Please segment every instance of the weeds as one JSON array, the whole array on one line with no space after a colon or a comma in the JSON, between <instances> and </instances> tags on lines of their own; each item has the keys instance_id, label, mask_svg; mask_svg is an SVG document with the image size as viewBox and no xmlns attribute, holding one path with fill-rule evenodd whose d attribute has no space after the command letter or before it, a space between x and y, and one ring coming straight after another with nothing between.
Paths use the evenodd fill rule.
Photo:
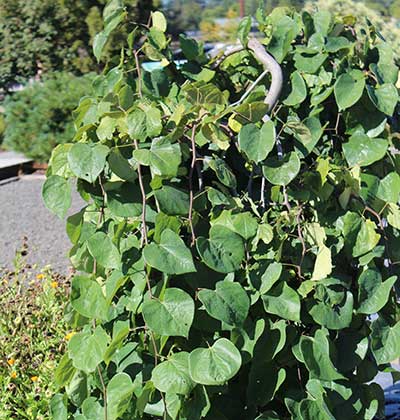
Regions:
<instances>
[{"instance_id":1,"label":"weeds","mask_svg":"<svg viewBox=\"0 0 400 420\"><path fill-rule=\"evenodd\" d=\"M14 263L14 271L1 269L0 274L0 420L17 419L41 420L49 418L48 413L49 400L54 392L53 373L61 354L63 353L66 340L66 324L63 318L64 309L69 291L69 283L67 278L52 272L50 268L46 267L37 274L26 262L27 247L25 242L23 248L17 253Z\"/></svg>"}]
</instances>

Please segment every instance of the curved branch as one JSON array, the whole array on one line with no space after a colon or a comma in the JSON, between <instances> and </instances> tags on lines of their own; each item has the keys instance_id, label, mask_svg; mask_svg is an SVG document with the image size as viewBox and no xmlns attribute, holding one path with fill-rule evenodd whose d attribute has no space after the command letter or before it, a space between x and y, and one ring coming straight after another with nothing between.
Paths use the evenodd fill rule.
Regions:
<instances>
[{"instance_id":1,"label":"curved branch","mask_svg":"<svg viewBox=\"0 0 400 420\"><path fill-rule=\"evenodd\" d=\"M251 38L248 42L248 47L253 53L256 58L264 67L265 71L262 75L263 77L265 72L271 73L271 84L267 95L264 101L268 106L268 112L270 112L278 101L283 85L283 75L282 70L278 62L266 51L264 46L255 38ZM214 63L214 67L219 66L223 61L223 60L229 56L244 50L245 48L240 45L232 45L226 47L224 54ZM249 92L246 92L239 102L241 102L244 97L247 97ZM269 119L269 115L265 115L263 119L265 121ZM254 83L250 89L254 88ZM258 82L262 77L256 80Z\"/></svg>"},{"instance_id":2,"label":"curved branch","mask_svg":"<svg viewBox=\"0 0 400 420\"><path fill-rule=\"evenodd\" d=\"M262 63L264 67L271 75L271 83L270 88L266 97L264 101L268 106L268 112L270 112L276 103L279 98L282 89L283 83L283 75L282 70L280 66L274 58L266 51L264 46L255 38L251 38L248 42L248 46L250 50L254 53L255 57Z\"/></svg>"}]
</instances>

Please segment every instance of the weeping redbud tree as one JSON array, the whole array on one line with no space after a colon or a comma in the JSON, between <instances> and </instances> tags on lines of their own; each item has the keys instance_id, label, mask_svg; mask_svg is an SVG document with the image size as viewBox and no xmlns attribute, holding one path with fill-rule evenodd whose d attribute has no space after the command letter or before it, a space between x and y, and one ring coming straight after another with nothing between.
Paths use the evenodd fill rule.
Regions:
<instances>
[{"instance_id":1,"label":"weeping redbud tree","mask_svg":"<svg viewBox=\"0 0 400 420\"><path fill-rule=\"evenodd\" d=\"M154 12L148 25L135 26L120 0L111 0L104 12L105 28L95 39L94 52L99 60L109 34L121 24L131 29L117 67L107 68L94 82L93 96L82 98L75 114L76 134L70 143L59 145L53 152L43 190L45 204L62 219L70 206L72 188L78 191L87 204L80 212L67 218L67 233L73 245L69 256L76 270L66 317L74 333L54 376L60 392L51 401L52 416L58 420L170 419L175 420L371 419L384 417L383 390L371 382L379 371L391 371L390 362L400 356L400 312L395 291L400 265L400 138L397 132L398 72L391 50L371 24L354 23L354 19L335 17L326 12L300 13L280 8L267 15L260 9L256 16L258 31L250 34L252 19L244 18L238 32L239 43L207 55L201 43L182 34L178 44L185 60L175 62L165 18L160 12Z\"/></svg>"}]
</instances>

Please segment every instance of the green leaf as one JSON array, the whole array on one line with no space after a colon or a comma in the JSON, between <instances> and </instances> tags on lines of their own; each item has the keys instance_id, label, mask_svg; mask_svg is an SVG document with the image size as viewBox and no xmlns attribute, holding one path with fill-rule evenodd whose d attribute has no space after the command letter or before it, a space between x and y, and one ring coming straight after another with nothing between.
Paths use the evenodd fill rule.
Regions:
<instances>
[{"instance_id":1,"label":"green leaf","mask_svg":"<svg viewBox=\"0 0 400 420\"><path fill-rule=\"evenodd\" d=\"M393 84L389 83L385 83L374 88L370 86L367 87L368 94L371 100L378 110L389 116L393 115L395 108L399 100L398 90Z\"/></svg>"},{"instance_id":2,"label":"green leaf","mask_svg":"<svg viewBox=\"0 0 400 420\"><path fill-rule=\"evenodd\" d=\"M320 68L328 57L328 54L322 53L315 54L314 56L304 56L301 54L296 53L294 56L295 64L296 69L301 72L312 74L316 73Z\"/></svg>"},{"instance_id":3,"label":"green leaf","mask_svg":"<svg viewBox=\"0 0 400 420\"><path fill-rule=\"evenodd\" d=\"M400 321L393 325L388 324L386 320L381 316L372 323L371 343L372 351L378 364L390 363L400 357Z\"/></svg>"},{"instance_id":4,"label":"green leaf","mask_svg":"<svg viewBox=\"0 0 400 420\"><path fill-rule=\"evenodd\" d=\"M127 129L128 127L128 133L131 138L141 141L145 140L147 136L146 117L146 113L140 109L136 109L128 115L126 119Z\"/></svg>"},{"instance_id":5,"label":"green leaf","mask_svg":"<svg viewBox=\"0 0 400 420\"><path fill-rule=\"evenodd\" d=\"M212 222L212 226L219 225L223 226L236 233L243 237L246 241L252 238L257 234L258 224L256 218L249 212L244 212L237 214L231 214L231 212L227 210L223 210L219 217Z\"/></svg>"},{"instance_id":6,"label":"green leaf","mask_svg":"<svg viewBox=\"0 0 400 420\"><path fill-rule=\"evenodd\" d=\"M178 215L187 216L189 212L189 197L188 193L173 187L165 185L160 189L155 191L154 193L159 203L160 209L162 212L168 215Z\"/></svg>"},{"instance_id":7,"label":"green leaf","mask_svg":"<svg viewBox=\"0 0 400 420\"><path fill-rule=\"evenodd\" d=\"M164 13L162 13L158 11L154 11L156 12L151 12L152 23L152 27L156 28L160 31L165 32L167 28L167 22L163 14Z\"/></svg>"},{"instance_id":8,"label":"green leaf","mask_svg":"<svg viewBox=\"0 0 400 420\"><path fill-rule=\"evenodd\" d=\"M219 338L210 348L197 348L190 353L189 358L189 372L191 377L194 382L205 385L221 385L236 375L240 368L241 364L241 355L237 348L227 338Z\"/></svg>"},{"instance_id":9,"label":"green leaf","mask_svg":"<svg viewBox=\"0 0 400 420\"><path fill-rule=\"evenodd\" d=\"M389 224L390 225L396 229L400 229L400 209L398 205L391 203L390 202L386 209L387 211L387 220Z\"/></svg>"},{"instance_id":10,"label":"green leaf","mask_svg":"<svg viewBox=\"0 0 400 420\"><path fill-rule=\"evenodd\" d=\"M109 364L115 354L122 346L124 340L128 335L130 331L130 324L129 319L125 321L115 321L113 325L113 330L111 343L110 343L104 356L104 360L107 365Z\"/></svg>"},{"instance_id":11,"label":"green leaf","mask_svg":"<svg viewBox=\"0 0 400 420\"><path fill-rule=\"evenodd\" d=\"M102 118L100 123L96 131L97 137L98 135L99 140L103 142L107 140L111 140L116 127L117 120L114 118L107 116L106 116Z\"/></svg>"},{"instance_id":12,"label":"green leaf","mask_svg":"<svg viewBox=\"0 0 400 420\"><path fill-rule=\"evenodd\" d=\"M297 71L291 74L291 82L292 88L291 92L287 98L282 102L286 105L291 106L295 106L301 104L305 99L307 95L307 91L305 82L300 73Z\"/></svg>"},{"instance_id":13,"label":"green leaf","mask_svg":"<svg viewBox=\"0 0 400 420\"><path fill-rule=\"evenodd\" d=\"M89 238L87 242L88 249L90 253L97 262L102 266L106 268L114 269L118 269L121 264L121 258L118 250L109 237L103 232L97 232Z\"/></svg>"},{"instance_id":14,"label":"green leaf","mask_svg":"<svg viewBox=\"0 0 400 420\"><path fill-rule=\"evenodd\" d=\"M107 31L101 31L95 35L93 42L93 53L98 62L100 61L101 55L109 36L110 35L105 32Z\"/></svg>"},{"instance_id":15,"label":"green leaf","mask_svg":"<svg viewBox=\"0 0 400 420\"><path fill-rule=\"evenodd\" d=\"M43 186L42 193L44 202L47 208L54 213L62 220L66 216L67 212L71 205L72 201L71 188L69 182L65 179L60 176L56 175L50 175L46 180Z\"/></svg>"},{"instance_id":16,"label":"green leaf","mask_svg":"<svg viewBox=\"0 0 400 420\"><path fill-rule=\"evenodd\" d=\"M148 137L154 137L159 136L162 130L162 119L161 112L158 108L152 107L147 109L146 110L146 133Z\"/></svg>"},{"instance_id":17,"label":"green leaf","mask_svg":"<svg viewBox=\"0 0 400 420\"><path fill-rule=\"evenodd\" d=\"M312 276L312 280L320 280L326 278L332 271L332 258L330 249L326 246L322 246L319 250L316 259Z\"/></svg>"},{"instance_id":18,"label":"green leaf","mask_svg":"<svg viewBox=\"0 0 400 420\"><path fill-rule=\"evenodd\" d=\"M332 330L339 330L350 326L352 320L353 308L353 294L349 291L338 293L338 299L325 299L328 301L321 301L313 302L307 306L313 320L318 324L326 327Z\"/></svg>"},{"instance_id":19,"label":"green leaf","mask_svg":"<svg viewBox=\"0 0 400 420\"><path fill-rule=\"evenodd\" d=\"M211 228L209 233L210 238L199 237L196 243L198 252L202 260L207 266L216 271L222 273L228 273L236 271L240 266L244 258L244 250L243 241L240 236L223 226L216 225Z\"/></svg>"},{"instance_id":20,"label":"green leaf","mask_svg":"<svg viewBox=\"0 0 400 420\"><path fill-rule=\"evenodd\" d=\"M379 185L376 194L378 198L384 201L394 203L398 203L400 195L400 176L395 172L391 172L379 181Z\"/></svg>"},{"instance_id":21,"label":"green leaf","mask_svg":"<svg viewBox=\"0 0 400 420\"><path fill-rule=\"evenodd\" d=\"M324 37L328 35L331 26L332 20L332 16L330 12L326 10L319 10L313 14L313 18L315 30L316 34L320 34Z\"/></svg>"},{"instance_id":22,"label":"green leaf","mask_svg":"<svg viewBox=\"0 0 400 420\"><path fill-rule=\"evenodd\" d=\"M67 420L68 418L67 403L67 398L65 394L55 394L51 399L49 404L50 412L52 420Z\"/></svg>"},{"instance_id":23,"label":"green leaf","mask_svg":"<svg viewBox=\"0 0 400 420\"><path fill-rule=\"evenodd\" d=\"M55 371L54 377L54 381L57 388L62 388L69 384L73 377L76 372L76 370L72 363L72 360L68 356L68 354L64 354L59 362Z\"/></svg>"},{"instance_id":24,"label":"green leaf","mask_svg":"<svg viewBox=\"0 0 400 420\"><path fill-rule=\"evenodd\" d=\"M262 126L260 130L255 124L249 124L242 127L239 134L239 145L241 150L245 153L249 160L259 163L265 159L272 150L275 143L275 139L276 135L275 131L275 127L272 121L267 121Z\"/></svg>"},{"instance_id":25,"label":"green leaf","mask_svg":"<svg viewBox=\"0 0 400 420\"><path fill-rule=\"evenodd\" d=\"M143 255L146 263L160 271L167 274L177 274L177 275L196 271L191 253L183 241L178 234L169 229L165 229L161 235L160 243L158 244L153 243L146 245L143 251Z\"/></svg>"},{"instance_id":26,"label":"green leaf","mask_svg":"<svg viewBox=\"0 0 400 420\"><path fill-rule=\"evenodd\" d=\"M215 156L209 163L210 168L215 171L217 177L222 184L230 188L236 189L237 184L236 178L232 171L226 163L225 161Z\"/></svg>"},{"instance_id":27,"label":"green leaf","mask_svg":"<svg viewBox=\"0 0 400 420\"><path fill-rule=\"evenodd\" d=\"M169 178L171 178L177 175L179 166L181 162L181 154L180 147L178 143L172 144L165 138L161 138L159 139L155 139L152 143L150 151L150 166L154 174L157 175Z\"/></svg>"},{"instance_id":28,"label":"green leaf","mask_svg":"<svg viewBox=\"0 0 400 420\"><path fill-rule=\"evenodd\" d=\"M291 44L297 35L300 29L297 23L293 19L288 16L283 16L276 22L274 22L273 26L272 37L268 47L269 52L273 55L276 60L280 63L282 62L287 54L291 49Z\"/></svg>"},{"instance_id":29,"label":"green leaf","mask_svg":"<svg viewBox=\"0 0 400 420\"><path fill-rule=\"evenodd\" d=\"M116 174L120 179L132 182L137 179L137 175L136 171L133 166L129 163L128 159L125 158L118 149L112 149L108 157L108 163L112 172Z\"/></svg>"},{"instance_id":30,"label":"green leaf","mask_svg":"<svg viewBox=\"0 0 400 420\"><path fill-rule=\"evenodd\" d=\"M296 177L300 170L301 163L298 156L295 152L291 152L285 156L281 161L276 157L272 157L267 159L262 167L263 173L266 178L271 184L285 186L289 184Z\"/></svg>"},{"instance_id":31,"label":"green leaf","mask_svg":"<svg viewBox=\"0 0 400 420\"><path fill-rule=\"evenodd\" d=\"M268 291L267 293L262 295L262 298L265 311L279 316L282 318L293 321L300 321L300 309L301 307L300 298L296 291L287 285L286 282L281 282Z\"/></svg>"},{"instance_id":32,"label":"green leaf","mask_svg":"<svg viewBox=\"0 0 400 420\"><path fill-rule=\"evenodd\" d=\"M252 19L250 16L246 16L240 21L238 29L238 36L239 40L243 46L247 46L248 36L250 32L252 23Z\"/></svg>"},{"instance_id":33,"label":"green leaf","mask_svg":"<svg viewBox=\"0 0 400 420\"><path fill-rule=\"evenodd\" d=\"M56 146L52 153L49 163L50 168L51 172L47 173L47 176L52 175L57 175L66 178L70 177L72 174L68 164L68 154L72 146L69 142L64 144L60 144Z\"/></svg>"},{"instance_id":34,"label":"green leaf","mask_svg":"<svg viewBox=\"0 0 400 420\"><path fill-rule=\"evenodd\" d=\"M364 90L365 84L365 77L362 71L354 69L346 73L342 74L335 83L334 88L334 92L337 103L340 111L348 108L358 102L361 97Z\"/></svg>"},{"instance_id":35,"label":"green leaf","mask_svg":"<svg viewBox=\"0 0 400 420\"><path fill-rule=\"evenodd\" d=\"M71 302L72 307L79 313L87 318L91 318L105 320L107 319L108 311L108 306L104 295L100 285L94 280L88 277L82 275L80 276L76 276L72 279Z\"/></svg>"},{"instance_id":36,"label":"green leaf","mask_svg":"<svg viewBox=\"0 0 400 420\"><path fill-rule=\"evenodd\" d=\"M269 264L264 273L262 274L261 279L261 283L259 291L261 295L262 295L268 292L279 279L281 275L282 271L282 266L280 263L274 262L270 264Z\"/></svg>"},{"instance_id":37,"label":"green leaf","mask_svg":"<svg viewBox=\"0 0 400 420\"><path fill-rule=\"evenodd\" d=\"M180 46L182 50L183 53L188 60L195 60L203 55L204 53L202 44L193 39L188 37L184 34L180 34L179 37Z\"/></svg>"},{"instance_id":38,"label":"green leaf","mask_svg":"<svg viewBox=\"0 0 400 420\"><path fill-rule=\"evenodd\" d=\"M129 217L131 218L140 216L142 212L142 201L140 189L138 183L134 184L126 182L119 184L119 188L113 189L107 192L107 201L108 207L112 215L119 217ZM113 185L110 182L109 186Z\"/></svg>"},{"instance_id":39,"label":"green leaf","mask_svg":"<svg viewBox=\"0 0 400 420\"><path fill-rule=\"evenodd\" d=\"M394 276L389 278L384 282L382 282L382 277L379 271L375 269L368 269L362 273L358 279L359 288L358 293L358 298L359 306L357 310L358 313L367 314L373 314L378 312L384 307L388 300L390 292L394 285L398 277Z\"/></svg>"},{"instance_id":40,"label":"green leaf","mask_svg":"<svg viewBox=\"0 0 400 420\"><path fill-rule=\"evenodd\" d=\"M364 167L368 166L384 157L388 147L388 143L385 139L373 138L373 139L362 133L356 133L352 135L347 143L343 144L343 149L344 155L350 167L357 165Z\"/></svg>"},{"instance_id":41,"label":"green leaf","mask_svg":"<svg viewBox=\"0 0 400 420\"><path fill-rule=\"evenodd\" d=\"M324 328L316 331L313 337L302 335L300 339L300 348L303 359L311 378L315 378L321 380L332 381L344 378L337 370L331 359L331 344L330 346L328 331Z\"/></svg>"},{"instance_id":42,"label":"green leaf","mask_svg":"<svg viewBox=\"0 0 400 420\"><path fill-rule=\"evenodd\" d=\"M358 232L355 244L352 253L354 257L359 257L374 249L377 244L378 244L380 239L380 235L375 231L376 227L375 223L370 220L366 220L362 222L360 231Z\"/></svg>"},{"instance_id":43,"label":"green leaf","mask_svg":"<svg viewBox=\"0 0 400 420\"><path fill-rule=\"evenodd\" d=\"M116 373L107 384L107 419L111 420L115 420L121 417L126 411L129 407L133 392L135 387L129 375L125 373Z\"/></svg>"},{"instance_id":44,"label":"green leaf","mask_svg":"<svg viewBox=\"0 0 400 420\"><path fill-rule=\"evenodd\" d=\"M77 143L72 146L68 154L68 161L70 168L74 175L91 183L95 182L97 178L103 170L105 165L107 156L109 152L109 148L105 145L97 144L93 146L83 143Z\"/></svg>"},{"instance_id":45,"label":"green leaf","mask_svg":"<svg viewBox=\"0 0 400 420\"><path fill-rule=\"evenodd\" d=\"M185 352L173 353L166 361L165 361L156 366L153 370L151 379L157 389L168 394L174 394L187 395L191 392L195 385L192 380L189 374L189 353Z\"/></svg>"},{"instance_id":46,"label":"green leaf","mask_svg":"<svg viewBox=\"0 0 400 420\"><path fill-rule=\"evenodd\" d=\"M293 132L295 137L297 141L295 146L298 151L305 157L309 155L317 144L323 133L323 129L319 120L317 117L310 117L305 119L302 123L289 123L287 124Z\"/></svg>"},{"instance_id":47,"label":"green leaf","mask_svg":"<svg viewBox=\"0 0 400 420\"><path fill-rule=\"evenodd\" d=\"M227 281L221 281L216 284L215 291L206 289L202 289L198 294L198 298L204 306L209 315L229 325L238 327L242 326L247 317L250 306L250 301L244 289L239 283Z\"/></svg>"},{"instance_id":48,"label":"green leaf","mask_svg":"<svg viewBox=\"0 0 400 420\"><path fill-rule=\"evenodd\" d=\"M93 397L90 397L85 399L85 400L82 404L81 408L84 418L81 419L83 420L97 420L103 416L104 414L104 408L97 399ZM75 420L79 420L78 418Z\"/></svg>"},{"instance_id":49,"label":"green leaf","mask_svg":"<svg viewBox=\"0 0 400 420\"><path fill-rule=\"evenodd\" d=\"M72 361L75 368L89 374L95 371L96 368L102 361L108 345L109 338L103 328L98 325L92 334L89 328L85 328L83 331L76 334L71 338L68 344L68 354Z\"/></svg>"},{"instance_id":50,"label":"green leaf","mask_svg":"<svg viewBox=\"0 0 400 420\"><path fill-rule=\"evenodd\" d=\"M180 289L174 288L168 288L165 292L163 299L151 298L144 301L142 310L145 321L149 328L157 334L167 336L177 336L188 337L189 331L193 321L194 315L194 303L190 295Z\"/></svg>"}]
</instances>

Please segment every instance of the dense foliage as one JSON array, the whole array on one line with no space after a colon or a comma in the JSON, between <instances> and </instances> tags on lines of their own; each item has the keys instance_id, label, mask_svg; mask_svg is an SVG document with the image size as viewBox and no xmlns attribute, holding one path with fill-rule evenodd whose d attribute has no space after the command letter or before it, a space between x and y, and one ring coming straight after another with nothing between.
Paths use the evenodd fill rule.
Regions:
<instances>
[{"instance_id":1,"label":"dense foliage","mask_svg":"<svg viewBox=\"0 0 400 420\"><path fill-rule=\"evenodd\" d=\"M379 370L389 369L389 362L400 356L400 313L394 289L400 266L400 168L397 126L397 72L390 47L375 34L373 27L362 33L349 22L323 12L299 14L276 8L270 15L257 11L262 45L254 39L248 41L249 19L242 20L238 33L244 48L232 55L209 60L198 43L183 36L180 43L188 62L178 68L171 59L164 16L154 12L151 26L137 28L143 35L141 45L133 44L131 35L118 66L95 79L95 95L82 100L76 112L76 142L59 146L54 150L43 191L46 206L63 218L71 202L71 180L88 204L67 220L67 232L73 244L70 257L78 272L72 281L71 305L67 314L71 327L77 329L55 374L61 391L51 400L53 416L58 419L248 419L383 419L383 393L379 386L370 382ZM105 36L125 17L120 0L110 1ZM271 94L279 93L279 67L265 53L265 48L280 64L283 71L283 90L275 107ZM140 60L159 60L163 67L150 73L141 71ZM99 38L94 50L100 59L105 39ZM270 71L265 71L259 61L263 56Z\"/></svg>"},{"instance_id":2,"label":"dense foliage","mask_svg":"<svg viewBox=\"0 0 400 420\"><path fill-rule=\"evenodd\" d=\"M356 28L360 31L363 30L368 30L368 22L374 26L376 31L391 45L397 64L400 59L400 31L398 19L400 16L400 5L395 6L399 8L399 12L394 14L384 15L379 8L379 2L374 3L376 7L372 7L364 2L352 0L341 0L337 1L333 0L308 0L305 5L305 9L312 13L317 10L326 10L332 13L333 15L344 16L357 22ZM398 0L391 4L396 5Z\"/></svg>"},{"instance_id":3,"label":"dense foliage","mask_svg":"<svg viewBox=\"0 0 400 420\"><path fill-rule=\"evenodd\" d=\"M0 0L0 89L7 89L14 83L25 83L28 79L44 73L55 71L66 71L80 74L97 68L91 49L94 35L102 29L102 11L106 2L105 0L33 0L29 1L21 0ZM137 22L147 22L152 5L151 0L130 0L125 3L131 19ZM114 57L118 55L121 45L121 40L126 38L127 33L124 27L114 33L107 47L107 57Z\"/></svg>"},{"instance_id":4,"label":"dense foliage","mask_svg":"<svg viewBox=\"0 0 400 420\"><path fill-rule=\"evenodd\" d=\"M81 97L91 93L91 83L93 76L89 75L81 77L74 76L67 73L54 73L46 77L43 82L35 82L7 97L4 103L5 111L5 125L3 147L23 153L27 156L41 162L46 162L50 157L52 150L56 145L70 141L75 132L72 113Z\"/></svg>"},{"instance_id":5,"label":"dense foliage","mask_svg":"<svg viewBox=\"0 0 400 420\"><path fill-rule=\"evenodd\" d=\"M53 381L53 372L59 361L66 345L66 324L63 318L63 312L68 298L69 286L67 278L53 273L48 266L39 272L26 264L25 255L27 251L25 243L23 248L17 254L13 270L7 270L0 267L0 418L10 420L44 420L49 418L49 412L48 401L56 390L56 386Z\"/></svg>"}]
</instances>

